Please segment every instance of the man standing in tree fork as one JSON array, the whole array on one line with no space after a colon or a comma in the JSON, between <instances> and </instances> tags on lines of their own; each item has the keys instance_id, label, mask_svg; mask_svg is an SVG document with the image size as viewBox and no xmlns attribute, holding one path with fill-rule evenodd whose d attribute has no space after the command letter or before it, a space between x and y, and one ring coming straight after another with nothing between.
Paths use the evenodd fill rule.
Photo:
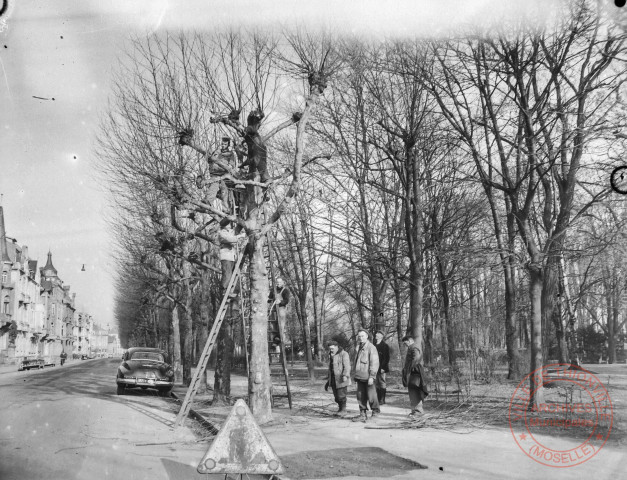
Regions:
<instances>
[{"instance_id":1,"label":"man standing in tree fork","mask_svg":"<svg viewBox=\"0 0 627 480\"><path fill-rule=\"evenodd\" d=\"M328 343L330 356L329 361L328 380L324 386L326 392L331 385L335 401L339 405L338 415L343 416L346 414L347 388L350 384L350 373L351 369L349 356L347 352L340 348L336 341L331 341Z\"/></svg>"},{"instance_id":2,"label":"man standing in tree fork","mask_svg":"<svg viewBox=\"0 0 627 480\"><path fill-rule=\"evenodd\" d=\"M360 411L360 415L352 421L357 421L366 422L367 418L367 406L369 401L372 409L372 414L371 418L374 419L380 412L379 406L374 383L379 369L379 356L377 350L374 345L368 341L368 334L366 330L362 329L357 333L358 345L358 349L353 368L357 389L356 395Z\"/></svg>"},{"instance_id":3,"label":"man standing in tree fork","mask_svg":"<svg viewBox=\"0 0 627 480\"><path fill-rule=\"evenodd\" d=\"M388 346L384 340L384 335L382 331L377 331L375 334L375 344L379 358L379 369L376 378L375 384L379 405L384 405L386 402L386 375L389 370L390 351Z\"/></svg>"},{"instance_id":4,"label":"man standing in tree fork","mask_svg":"<svg viewBox=\"0 0 627 480\"><path fill-rule=\"evenodd\" d=\"M422 403L428 394L424 380L424 372L421 364L422 358L422 353L419 347L411 336L406 335L402 340L407 347L407 353L402 375L403 386L407 387L410 399L411 409L410 417L415 417L417 413L424 413Z\"/></svg>"}]
</instances>

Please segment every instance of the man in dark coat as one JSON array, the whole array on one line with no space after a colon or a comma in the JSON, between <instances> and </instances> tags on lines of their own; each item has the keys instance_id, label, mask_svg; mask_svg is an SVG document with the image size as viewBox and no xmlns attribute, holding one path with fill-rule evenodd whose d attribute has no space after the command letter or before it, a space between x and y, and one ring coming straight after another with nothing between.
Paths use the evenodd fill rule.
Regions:
<instances>
[{"instance_id":1,"label":"man in dark coat","mask_svg":"<svg viewBox=\"0 0 627 480\"><path fill-rule=\"evenodd\" d=\"M331 386L334 396L335 402L339 405L338 415L343 416L346 414L347 391L347 387L351 384L350 379L350 375L351 369L349 356L347 352L340 348L336 341L329 341L329 364L328 377L329 379L325 385L325 392Z\"/></svg>"},{"instance_id":2,"label":"man in dark coat","mask_svg":"<svg viewBox=\"0 0 627 480\"><path fill-rule=\"evenodd\" d=\"M245 130L243 139L247 147L247 158L240 166L240 168L247 166L249 167L249 172L253 178L256 172L259 172L261 183L267 183L269 179L267 168L267 148L259 133L259 128L261 121L264 117L264 113L259 110L254 110L248 116L247 121L248 125Z\"/></svg>"},{"instance_id":3,"label":"man in dark coat","mask_svg":"<svg viewBox=\"0 0 627 480\"><path fill-rule=\"evenodd\" d=\"M389 370L390 351L389 347L383 339L385 335L380 331L375 332L375 344L379 357L379 369L375 380L375 384L379 405L385 404L386 396L386 390L387 386L386 381L386 375Z\"/></svg>"},{"instance_id":4,"label":"man in dark coat","mask_svg":"<svg viewBox=\"0 0 627 480\"><path fill-rule=\"evenodd\" d=\"M403 386L407 387L409 395L411 407L410 417L415 417L417 413L424 414L423 405L423 400L429 395L424 382L424 371L421 364L422 358L422 353L419 347L411 336L407 335L402 340L407 347L407 353L402 375Z\"/></svg>"}]
</instances>

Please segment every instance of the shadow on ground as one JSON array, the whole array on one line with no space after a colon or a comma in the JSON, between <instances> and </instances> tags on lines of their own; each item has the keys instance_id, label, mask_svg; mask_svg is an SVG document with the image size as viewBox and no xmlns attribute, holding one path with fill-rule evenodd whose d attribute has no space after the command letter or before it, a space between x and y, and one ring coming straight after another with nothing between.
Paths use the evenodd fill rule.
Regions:
<instances>
[{"instance_id":1,"label":"shadow on ground","mask_svg":"<svg viewBox=\"0 0 627 480\"><path fill-rule=\"evenodd\" d=\"M286 477L293 479L327 478L349 476L362 476L374 478L389 478L409 471L429 468L416 462L397 456L377 447L364 447L360 448L349 448L315 451L307 451L281 457Z\"/></svg>"},{"instance_id":2,"label":"shadow on ground","mask_svg":"<svg viewBox=\"0 0 627 480\"><path fill-rule=\"evenodd\" d=\"M414 470L426 469L428 467L407 459L397 456L377 447L364 447L300 452L296 454L283 456L281 460L283 464L285 477L292 479L317 479L350 476L361 476L373 478L388 478ZM224 475L211 474L203 475L197 472L196 467L166 459L161 460L170 480L219 479L224 479ZM244 478L256 479L268 478L262 475L250 475Z\"/></svg>"}]
</instances>

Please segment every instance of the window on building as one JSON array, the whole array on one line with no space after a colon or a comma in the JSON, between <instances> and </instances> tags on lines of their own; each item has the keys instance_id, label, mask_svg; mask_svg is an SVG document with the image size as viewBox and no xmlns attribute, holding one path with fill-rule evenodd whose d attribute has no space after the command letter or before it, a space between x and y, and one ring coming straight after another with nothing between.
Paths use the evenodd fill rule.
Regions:
<instances>
[{"instance_id":1,"label":"window on building","mask_svg":"<svg viewBox=\"0 0 627 480\"><path fill-rule=\"evenodd\" d=\"M9 304L10 304L8 296L5 296L3 304L3 313L8 314L10 313L9 308Z\"/></svg>"},{"instance_id":2,"label":"window on building","mask_svg":"<svg viewBox=\"0 0 627 480\"><path fill-rule=\"evenodd\" d=\"M7 271L3 271L2 274L2 284L3 284L7 283L8 277L8 273Z\"/></svg>"}]
</instances>

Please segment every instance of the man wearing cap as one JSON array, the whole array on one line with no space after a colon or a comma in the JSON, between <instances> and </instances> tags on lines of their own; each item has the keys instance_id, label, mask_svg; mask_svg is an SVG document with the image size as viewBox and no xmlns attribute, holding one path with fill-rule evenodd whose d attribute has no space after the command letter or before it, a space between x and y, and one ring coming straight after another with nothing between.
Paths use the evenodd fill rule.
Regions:
<instances>
[{"instance_id":1,"label":"man wearing cap","mask_svg":"<svg viewBox=\"0 0 627 480\"><path fill-rule=\"evenodd\" d=\"M375 384L379 405L384 405L386 398L386 390L387 386L386 381L386 375L389 370L390 351L388 346L384 340L384 335L382 331L377 331L375 334L375 344L379 357L379 369L375 380Z\"/></svg>"},{"instance_id":2,"label":"man wearing cap","mask_svg":"<svg viewBox=\"0 0 627 480\"><path fill-rule=\"evenodd\" d=\"M422 360L422 353L419 346L415 342L412 336L406 335L402 340L407 347L406 359L402 374L402 378L403 386L407 388L410 400L411 408L411 413L408 415L413 418L420 414L424 413L423 406L423 400L429 395L424 380L424 372L421 364Z\"/></svg>"},{"instance_id":3,"label":"man wearing cap","mask_svg":"<svg viewBox=\"0 0 627 480\"><path fill-rule=\"evenodd\" d=\"M366 413L369 401L372 409L372 420L379 415L380 411L375 388L375 380L379 367L379 356L376 347L368 341L369 336L366 330L360 329L357 334L358 348L353 367L354 377L357 388L357 400L359 404L360 415L352 421L367 422L367 415Z\"/></svg>"},{"instance_id":4,"label":"man wearing cap","mask_svg":"<svg viewBox=\"0 0 627 480\"><path fill-rule=\"evenodd\" d=\"M328 391L328 387L331 386L334 396L335 402L339 405L338 415L343 416L346 414L347 388L350 384L350 374L351 368L349 355L345 350L341 349L336 341L331 341L328 343L329 353L329 359L328 380L325 385L325 391Z\"/></svg>"}]
</instances>

